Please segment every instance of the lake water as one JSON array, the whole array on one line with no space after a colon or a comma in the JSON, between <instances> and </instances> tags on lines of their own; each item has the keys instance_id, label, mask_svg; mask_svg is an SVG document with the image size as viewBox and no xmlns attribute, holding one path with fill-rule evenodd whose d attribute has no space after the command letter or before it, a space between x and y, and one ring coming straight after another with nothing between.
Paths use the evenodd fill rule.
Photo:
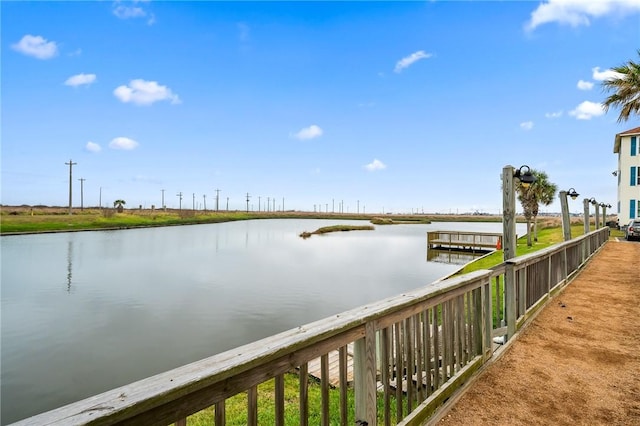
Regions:
<instances>
[{"instance_id":1,"label":"lake water","mask_svg":"<svg viewBox=\"0 0 640 426\"><path fill-rule=\"evenodd\" d=\"M367 224L361 221L284 219L243 221L215 224L127 230L11 236L1 237L1 424L9 423L149 376L309 322L426 285L459 267L426 260L426 232L430 230L469 230L501 233L501 223L440 223L428 225L376 226L376 230L334 233L302 240L298 234L332 224Z\"/></svg>"}]
</instances>

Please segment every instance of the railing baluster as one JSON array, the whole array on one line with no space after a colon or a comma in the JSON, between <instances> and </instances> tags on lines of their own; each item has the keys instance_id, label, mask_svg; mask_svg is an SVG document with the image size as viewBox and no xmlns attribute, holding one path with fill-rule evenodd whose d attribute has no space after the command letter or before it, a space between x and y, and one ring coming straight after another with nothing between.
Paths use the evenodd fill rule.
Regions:
<instances>
[{"instance_id":1,"label":"railing baluster","mask_svg":"<svg viewBox=\"0 0 640 426\"><path fill-rule=\"evenodd\" d=\"M309 364L305 363L300 366L299 373L299 424L302 426L307 426L309 417L308 394L308 365Z\"/></svg>"},{"instance_id":2,"label":"railing baluster","mask_svg":"<svg viewBox=\"0 0 640 426\"><path fill-rule=\"evenodd\" d=\"M341 346L339 349L339 370L340 404L340 411L341 425L346 426L348 421L348 395L347 390L348 386L347 369L348 369L347 346Z\"/></svg>"},{"instance_id":3,"label":"railing baluster","mask_svg":"<svg viewBox=\"0 0 640 426\"><path fill-rule=\"evenodd\" d=\"M425 345L425 363L426 381L426 397L432 394L432 368L433 370L431 345L432 340L431 335L432 335L431 330L431 309L426 309L423 313L425 319L424 326L424 336L423 340Z\"/></svg>"},{"instance_id":4,"label":"railing baluster","mask_svg":"<svg viewBox=\"0 0 640 426\"><path fill-rule=\"evenodd\" d=\"M384 406L384 422L385 426L389 426L391 424L390 395L390 387L389 383L391 379L390 370L391 365L390 362L390 328L388 327L382 330L381 339L381 378L383 386Z\"/></svg>"},{"instance_id":5,"label":"railing baluster","mask_svg":"<svg viewBox=\"0 0 640 426\"><path fill-rule=\"evenodd\" d=\"M414 364L413 322L411 316L405 320L405 328L406 356L407 361L406 365L407 407L408 413L412 412L415 395L413 382Z\"/></svg>"},{"instance_id":6,"label":"railing baluster","mask_svg":"<svg viewBox=\"0 0 640 426\"><path fill-rule=\"evenodd\" d=\"M403 362L401 329L400 323L394 323L395 339L395 368L396 400L396 418L397 422L401 421L403 417L403 403L402 398L403 394L402 389L403 383Z\"/></svg>"},{"instance_id":7,"label":"railing baluster","mask_svg":"<svg viewBox=\"0 0 640 426\"><path fill-rule=\"evenodd\" d=\"M215 426L225 426L226 424L225 402L225 400L218 402L215 405Z\"/></svg>"},{"instance_id":8,"label":"railing baluster","mask_svg":"<svg viewBox=\"0 0 640 426\"><path fill-rule=\"evenodd\" d=\"M321 424L324 426L329 426L329 359L328 354L323 354L321 357Z\"/></svg>"},{"instance_id":9,"label":"railing baluster","mask_svg":"<svg viewBox=\"0 0 640 426\"><path fill-rule=\"evenodd\" d=\"M253 386L248 389L247 394L247 406L248 410L247 415L247 422L249 426L257 426L258 422L258 407L257 396L258 398L257 386Z\"/></svg>"},{"instance_id":10,"label":"railing baluster","mask_svg":"<svg viewBox=\"0 0 640 426\"><path fill-rule=\"evenodd\" d=\"M285 401L284 396L284 378L283 374L278 374L275 378L275 387L274 391L275 395L275 424L278 426L284 426L284 421L285 417L284 412L284 405Z\"/></svg>"}]
</instances>

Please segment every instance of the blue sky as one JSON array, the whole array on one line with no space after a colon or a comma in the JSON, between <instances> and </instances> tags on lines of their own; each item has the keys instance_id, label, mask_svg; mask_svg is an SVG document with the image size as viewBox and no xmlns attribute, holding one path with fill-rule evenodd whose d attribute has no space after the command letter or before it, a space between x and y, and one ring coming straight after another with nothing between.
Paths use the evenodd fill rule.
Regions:
<instances>
[{"instance_id":1,"label":"blue sky","mask_svg":"<svg viewBox=\"0 0 640 426\"><path fill-rule=\"evenodd\" d=\"M504 165L525 165L545 171L560 189L575 188L583 196L616 205L616 158L613 152L614 134L640 125L637 118L618 125L618 111L603 112L600 104L606 97L600 85L611 67L636 58L640 39L640 1L550 0L542 2L419 1L405 2L1 2L2 204L68 205L69 159L73 160L74 205L80 206L80 177L83 183L84 206L98 205L101 190L103 206L123 198L129 206L160 206L163 188L167 207L179 207L178 192L183 192L183 208L202 207L212 208L218 188L221 208L244 209L246 192L253 210L276 198L276 208L306 210L343 208L350 212L499 212L502 206L500 176ZM571 212L582 212L582 202L570 201ZM559 211L558 201L541 211Z\"/></svg>"}]
</instances>

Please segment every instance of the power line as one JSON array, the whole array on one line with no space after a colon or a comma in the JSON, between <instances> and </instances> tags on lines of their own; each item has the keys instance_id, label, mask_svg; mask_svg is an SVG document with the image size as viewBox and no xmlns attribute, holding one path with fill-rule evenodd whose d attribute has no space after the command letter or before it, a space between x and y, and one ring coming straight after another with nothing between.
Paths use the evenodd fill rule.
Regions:
<instances>
[{"instance_id":1,"label":"power line","mask_svg":"<svg viewBox=\"0 0 640 426\"><path fill-rule=\"evenodd\" d=\"M247 191L246 196L247 209L246 207L247 214L249 211L249 205L250 195Z\"/></svg>"}]
</instances>

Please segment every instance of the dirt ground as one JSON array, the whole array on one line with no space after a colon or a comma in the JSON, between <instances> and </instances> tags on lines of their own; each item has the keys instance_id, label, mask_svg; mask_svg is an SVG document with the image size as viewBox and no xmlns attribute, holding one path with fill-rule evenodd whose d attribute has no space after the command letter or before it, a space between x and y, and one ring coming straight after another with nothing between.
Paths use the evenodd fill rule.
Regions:
<instances>
[{"instance_id":1,"label":"dirt ground","mask_svg":"<svg viewBox=\"0 0 640 426\"><path fill-rule=\"evenodd\" d=\"M640 242L610 241L564 291L551 301L496 362L488 367L437 425L640 425Z\"/></svg>"}]
</instances>

